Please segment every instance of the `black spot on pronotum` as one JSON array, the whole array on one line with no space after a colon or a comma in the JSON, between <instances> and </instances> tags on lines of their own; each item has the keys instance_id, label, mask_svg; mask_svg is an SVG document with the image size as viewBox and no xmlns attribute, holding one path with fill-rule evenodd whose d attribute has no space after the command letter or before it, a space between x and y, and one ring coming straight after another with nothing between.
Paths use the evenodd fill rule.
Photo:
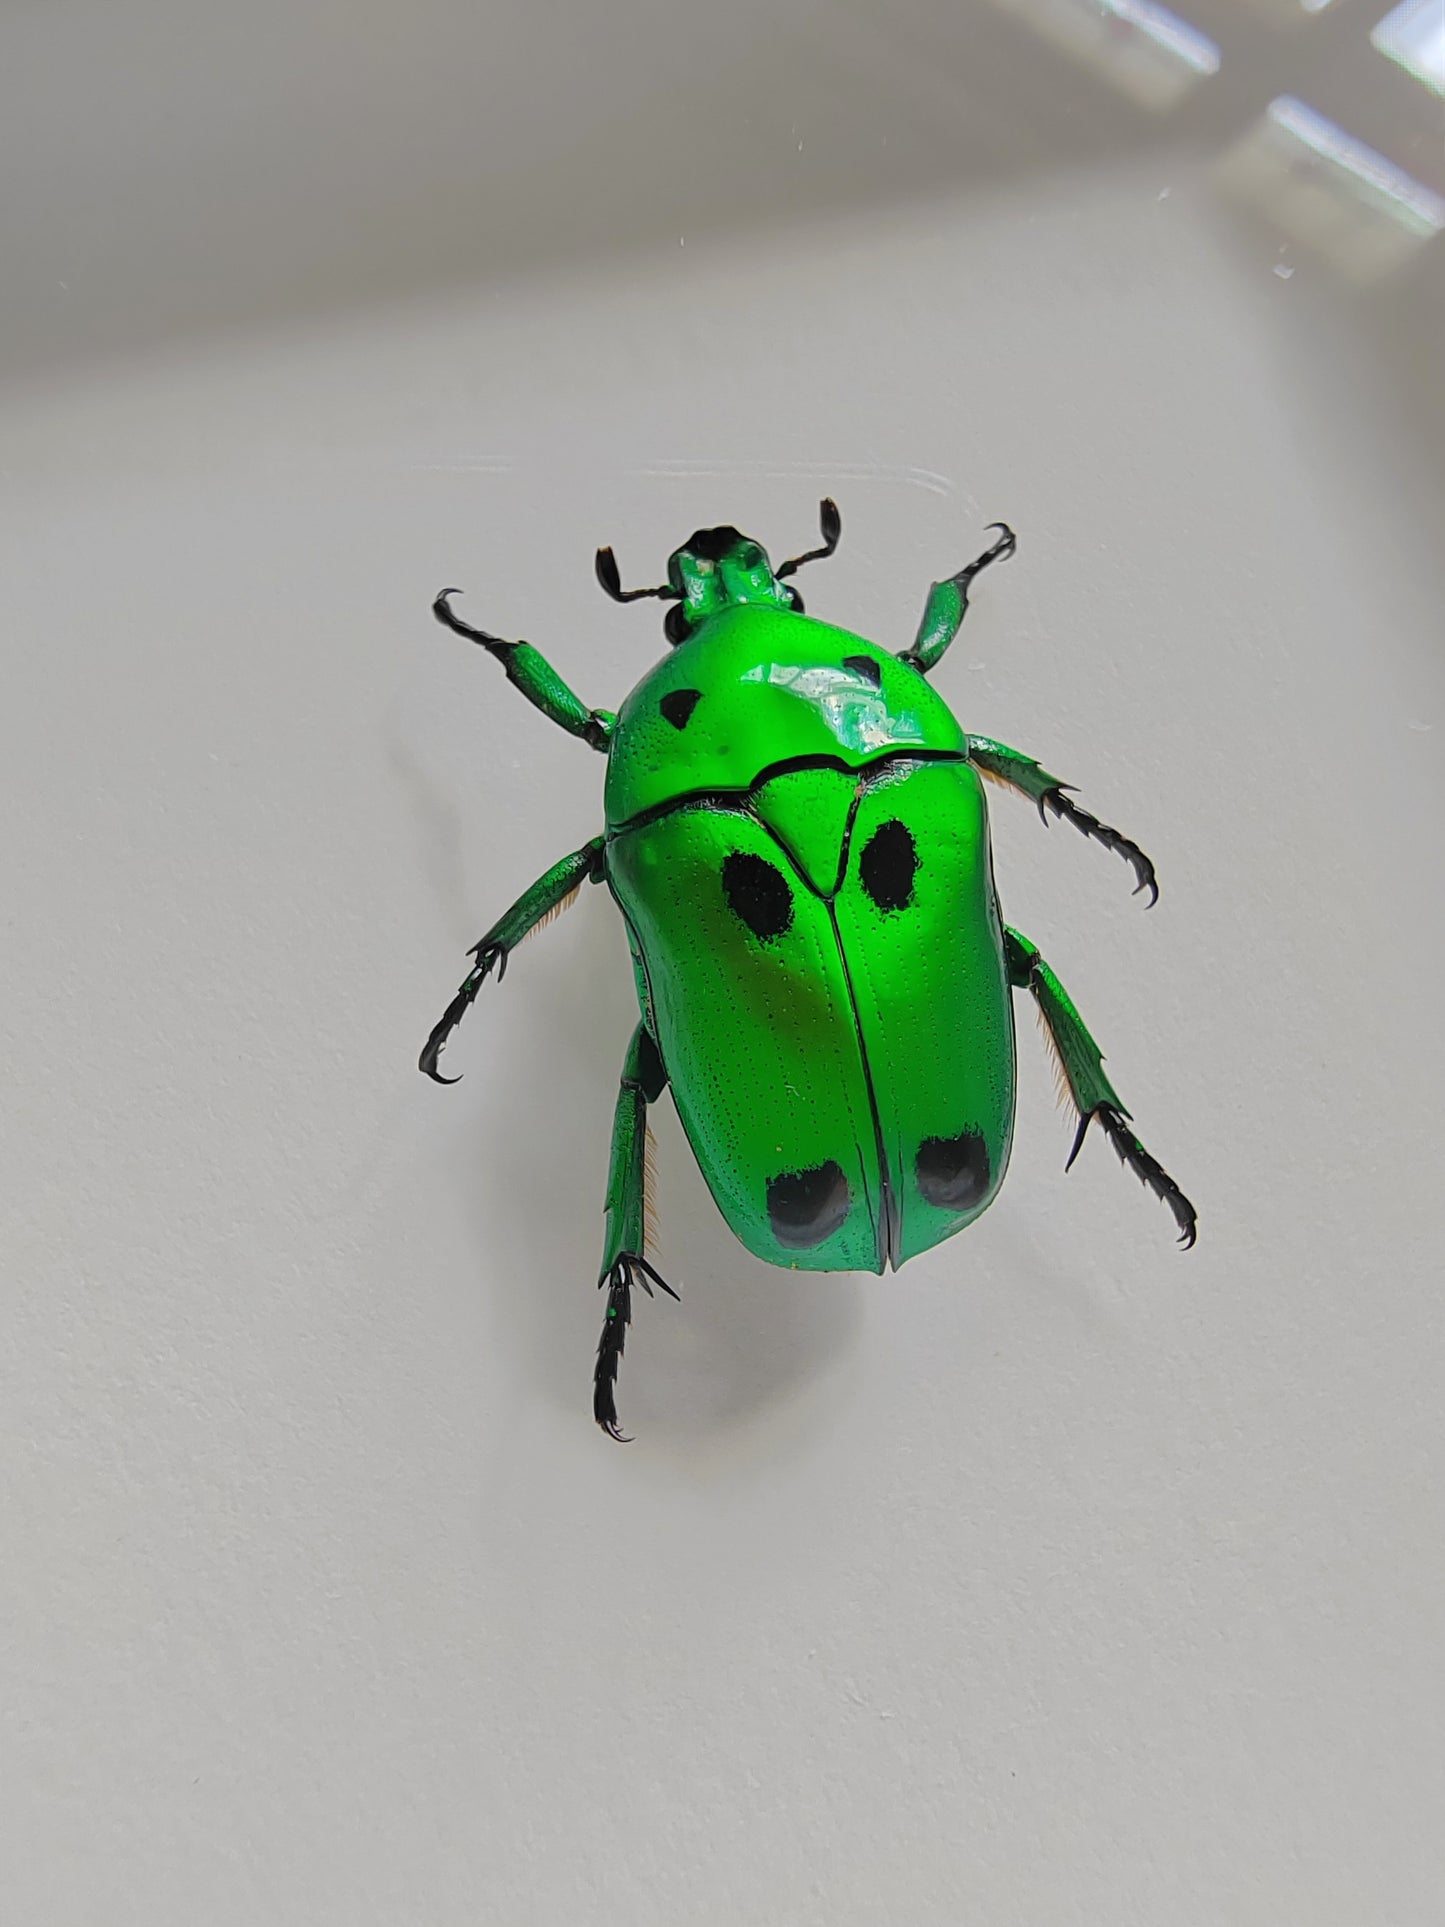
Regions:
<instances>
[{"instance_id":1,"label":"black spot on pronotum","mask_svg":"<svg viewBox=\"0 0 1445 1927\"><path fill-rule=\"evenodd\" d=\"M735 852L727 857L722 868L722 885L727 904L755 936L762 940L774 938L787 931L793 919L792 894L786 878L774 864L752 854Z\"/></svg>"},{"instance_id":2,"label":"black spot on pronotum","mask_svg":"<svg viewBox=\"0 0 1445 1927\"><path fill-rule=\"evenodd\" d=\"M813 1249L835 1233L847 1218L851 1202L846 1176L837 1162L832 1160L800 1172L780 1174L768 1184L767 1210L775 1238L785 1249Z\"/></svg>"},{"instance_id":3,"label":"black spot on pronotum","mask_svg":"<svg viewBox=\"0 0 1445 1927\"><path fill-rule=\"evenodd\" d=\"M680 731L685 728L702 695L700 690L687 688L672 691L662 697L659 703L660 711L667 721Z\"/></svg>"},{"instance_id":4,"label":"black spot on pronotum","mask_svg":"<svg viewBox=\"0 0 1445 1927\"><path fill-rule=\"evenodd\" d=\"M874 658L862 655L851 655L844 658L842 666L871 683L875 689L880 687L882 675L881 666Z\"/></svg>"},{"instance_id":5,"label":"black spot on pronotum","mask_svg":"<svg viewBox=\"0 0 1445 1927\"><path fill-rule=\"evenodd\" d=\"M927 1202L949 1211L966 1211L982 1203L988 1191L991 1175L987 1148L980 1131L969 1129L952 1138L930 1138L923 1141L917 1154L916 1169L920 1193Z\"/></svg>"},{"instance_id":6,"label":"black spot on pronotum","mask_svg":"<svg viewBox=\"0 0 1445 1927\"><path fill-rule=\"evenodd\" d=\"M893 819L879 826L868 841L861 858L860 871L864 890L878 908L885 911L901 910L911 902L917 863L916 847L911 833L901 820Z\"/></svg>"}]
</instances>

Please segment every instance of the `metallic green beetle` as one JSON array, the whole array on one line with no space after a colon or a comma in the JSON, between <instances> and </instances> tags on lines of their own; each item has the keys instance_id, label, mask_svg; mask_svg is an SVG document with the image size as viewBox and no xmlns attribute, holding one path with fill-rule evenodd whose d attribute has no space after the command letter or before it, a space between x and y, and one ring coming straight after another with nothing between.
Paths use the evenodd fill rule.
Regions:
<instances>
[{"instance_id":1,"label":"metallic green beetle","mask_svg":"<svg viewBox=\"0 0 1445 1927\"><path fill-rule=\"evenodd\" d=\"M700 1168L728 1225L756 1257L787 1268L884 1271L952 1236L979 1216L996 1195L1008 1163L1016 1098L1012 989L1032 993L1080 1120L1070 1166L1092 1121L1174 1215L1184 1247L1195 1242L1195 1208L1133 1133L1094 1042L1058 979L1032 943L1000 920L981 776L1007 785L1124 857L1154 902L1154 866L1137 846L1069 800L1064 783L1015 749L965 731L926 680L961 627L973 577L1017 546L1006 524L986 554L932 587L914 645L896 655L807 615L788 577L836 548L842 524L832 500L821 503L822 545L773 568L762 548L730 526L698 531L670 557L666 585L624 592L611 549L598 551L597 578L613 599L663 598L672 653L645 676L616 713L587 709L537 650L469 627L439 594L435 616L500 659L508 677L543 714L606 754L605 831L542 875L474 947L475 965L429 1038L419 1064L433 1078L445 1041L493 969L500 980L513 947L588 882L606 882L627 926L642 1019L627 1050L615 1116L600 1283L608 1296L594 1379L594 1417L620 1440L614 1390L635 1286L672 1292L644 1256L646 1111L668 1085Z\"/></svg>"}]
</instances>

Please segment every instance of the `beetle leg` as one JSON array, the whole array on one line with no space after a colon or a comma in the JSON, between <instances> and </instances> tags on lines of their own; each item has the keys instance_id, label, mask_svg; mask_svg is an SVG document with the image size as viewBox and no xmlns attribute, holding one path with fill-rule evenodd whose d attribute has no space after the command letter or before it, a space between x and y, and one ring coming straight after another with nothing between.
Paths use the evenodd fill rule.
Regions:
<instances>
[{"instance_id":1,"label":"beetle leg","mask_svg":"<svg viewBox=\"0 0 1445 1927\"><path fill-rule=\"evenodd\" d=\"M1153 862L1137 844L1071 801L1066 792L1072 788L1024 754L992 739L970 735L966 739L968 757L981 774L1034 800L1046 825L1050 814L1071 822L1080 832L1128 861L1136 879L1135 893L1150 892L1146 907L1152 907L1159 897Z\"/></svg>"},{"instance_id":2,"label":"beetle leg","mask_svg":"<svg viewBox=\"0 0 1445 1927\"><path fill-rule=\"evenodd\" d=\"M617 717L610 711L588 709L541 653L526 642L505 640L468 625L452 611L449 599L459 591L450 588L440 591L433 603L433 612L438 621L460 635L476 643L501 662L508 678L536 708L570 733L588 742L593 748L605 751Z\"/></svg>"},{"instance_id":3,"label":"beetle leg","mask_svg":"<svg viewBox=\"0 0 1445 1927\"><path fill-rule=\"evenodd\" d=\"M675 1298L679 1296L644 1257L648 1176L646 1148L647 1107L659 1097L668 1080L656 1046L646 1028L639 1023L628 1048L615 1112L606 1203L606 1231L599 1286L607 1288L607 1301L595 1365L593 1410L596 1421L615 1440L627 1442L618 1422L614 1387L631 1317L631 1291L637 1284L651 1296L653 1284Z\"/></svg>"},{"instance_id":4,"label":"beetle leg","mask_svg":"<svg viewBox=\"0 0 1445 1927\"><path fill-rule=\"evenodd\" d=\"M823 540L820 546L782 562L775 571L776 580L782 581L793 575L801 567L816 560L830 558L836 550L841 536L841 518L836 503L825 496L819 504L820 530Z\"/></svg>"},{"instance_id":5,"label":"beetle leg","mask_svg":"<svg viewBox=\"0 0 1445 1927\"><path fill-rule=\"evenodd\" d=\"M1001 532L992 547L952 576L932 585L916 637L910 649L899 653L899 658L923 674L929 673L937 664L958 633L968 608L968 589L974 577L993 562L1011 557L1016 550L1016 536L1004 522L990 525Z\"/></svg>"},{"instance_id":6,"label":"beetle leg","mask_svg":"<svg viewBox=\"0 0 1445 1927\"><path fill-rule=\"evenodd\" d=\"M1186 1250L1196 1242L1197 1214L1191 1202L1129 1127L1129 1115L1102 1069L1103 1057L1063 986L1035 945L1014 929L1004 929L1009 980L1015 987L1028 989L1034 997L1046 1035L1056 1051L1066 1089L1080 1115L1079 1128L1065 1169L1070 1168L1078 1155L1091 1122L1096 1118L1119 1158L1168 1207L1179 1230L1179 1242Z\"/></svg>"},{"instance_id":7,"label":"beetle leg","mask_svg":"<svg viewBox=\"0 0 1445 1927\"><path fill-rule=\"evenodd\" d=\"M511 950L531 932L565 907L585 879L600 880L603 873L604 838L598 837L561 860L533 884L471 949L476 963L431 1032L419 1058L419 1069L439 1083L449 1084L460 1080L442 1076L437 1067L440 1051L494 969L500 982Z\"/></svg>"}]
</instances>

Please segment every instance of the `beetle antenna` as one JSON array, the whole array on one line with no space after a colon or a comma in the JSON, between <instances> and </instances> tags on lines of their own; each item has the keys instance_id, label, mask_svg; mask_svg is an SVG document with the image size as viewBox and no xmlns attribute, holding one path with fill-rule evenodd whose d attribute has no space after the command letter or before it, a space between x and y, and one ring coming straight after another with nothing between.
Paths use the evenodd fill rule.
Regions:
<instances>
[{"instance_id":1,"label":"beetle antenna","mask_svg":"<svg viewBox=\"0 0 1445 1927\"><path fill-rule=\"evenodd\" d=\"M595 569L600 586L617 603L628 603L639 599L652 598L679 600L679 592L668 584L652 588L623 590L615 556L611 546L597 550Z\"/></svg>"},{"instance_id":2,"label":"beetle antenna","mask_svg":"<svg viewBox=\"0 0 1445 1927\"><path fill-rule=\"evenodd\" d=\"M841 518L836 503L830 498L824 498L820 504L820 528L823 538L823 545L784 562L775 571L775 577L780 580L789 577L805 564L815 560L830 558L837 548L841 533Z\"/></svg>"}]
</instances>

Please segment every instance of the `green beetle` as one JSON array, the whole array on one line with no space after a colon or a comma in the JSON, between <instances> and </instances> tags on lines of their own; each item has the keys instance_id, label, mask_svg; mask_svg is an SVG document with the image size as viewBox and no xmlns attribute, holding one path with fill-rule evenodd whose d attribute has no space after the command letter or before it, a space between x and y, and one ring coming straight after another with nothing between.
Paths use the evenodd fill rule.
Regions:
<instances>
[{"instance_id":1,"label":"green beetle","mask_svg":"<svg viewBox=\"0 0 1445 1927\"><path fill-rule=\"evenodd\" d=\"M913 646L897 654L806 615L790 576L836 549L842 524L833 501L821 504L822 545L773 568L761 546L730 526L699 530L669 558L667 584L625 592L610 548L597 552L597 578L613 600L664 599L670 655L645 676L616 713L587 709L536 650L467 626L442 591L433 612L451 629L486 648L535 707L606 755L605 832L551 867L474 946L475 965L424 1046L419 1067L435 1079L444 1042L493 970L501 980L511 949L589 881L607 883L627 927L641 1016L626 1056L614 1124L600 1283L608 1297L593 1383L596 1422L620 1440L614 1389L635 1287L670 1291L644 1254L647 1108L668 1087L710 1192L736 1236L760 1260L794 1269L884 1271L952 1236L979 1216L997 1194L1009 1159L1015 1102L1014 988L1032 993L1080 1120L1069 1166L1096 1118L1119 1156L1168 1205L1186 1248L1196 1239L1195 1208L1138 1139L1073 1003L1035 946L1000 919L982 777L1007 785L1124 857L1153 904L1154 868L1139 847L1073 803L1059 779L1005 744L966 733L927 680L962 625L972 579L1017 546L1006 524L985 554L932 587Z\"/></svg>"}]
</instances>

